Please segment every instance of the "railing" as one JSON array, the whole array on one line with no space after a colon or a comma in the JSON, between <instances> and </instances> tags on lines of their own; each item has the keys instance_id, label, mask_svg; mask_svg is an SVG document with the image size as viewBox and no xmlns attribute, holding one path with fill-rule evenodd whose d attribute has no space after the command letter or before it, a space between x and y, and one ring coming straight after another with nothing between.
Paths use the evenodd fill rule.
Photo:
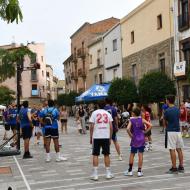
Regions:
<instances>
[{"instance_id":1,"label":"railing","mask_svg":"<svg viewBox=\"0 0 190 190\"><path fill-rule=\"evenodd\" d=\"M179 31L181 31L185 30L189 28L189 23L190 21L188 13L180 15L178 17L178 27Z\"/></svg>"},{"instance_id":2,"label":"railing","mask_svg":"<svg viewBox=\"0 0 190 190\"><path fill-rule=\"evenodd\" d=\"M81 58L85 58L86 55L85 52L84 48L81 48L77 50L77 57Z\"/></svg>"}]
</instances>

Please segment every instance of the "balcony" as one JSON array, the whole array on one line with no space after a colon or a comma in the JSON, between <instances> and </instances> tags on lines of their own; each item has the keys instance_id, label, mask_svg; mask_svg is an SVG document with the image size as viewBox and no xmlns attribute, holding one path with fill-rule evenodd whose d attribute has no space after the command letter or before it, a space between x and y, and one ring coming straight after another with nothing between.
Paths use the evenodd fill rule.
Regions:
<instances>
[{"instance_id":1,"label":"balcony","mask_svg":"<svg viewBox=\"0 0 190 190\"><path fill-rule=\"evenodd\" d=\"M73 55L72 53L72 61L75 63L77 63L77 56L75 52Z\"/></svg>"},{"instance_id":2,"label":"balcony","mask_svg":"<svg viewBox=\"0 0 190 190\"><path fill-rule=\"evenodd\" d=\"M178 16L178 30L181 32L188 29L189 27L189 22L190 22L188 13L181 15Z\"/></svg>"},{"instance_id":3,"label":"balcony","mask_svg":"<svg viewBox=\"0 0 190 190\"><path fill-rule=\"evenodd\" d=\"M79 69L78 70L78 76L81 77L86 78L86 73L85 69L81 69L83 68Z\"/></svg>"},{"instance_id":4,"label":"balcony","mask_svg":"<svg viewBox=\"0 0 190 190\"><path fill-rule=\"evenodd\" d=\"M84 59L86 55L85 52L84 48L81 48L77 50L77 57L80 58Z\"/></svg>"},{"instance_id":5,"label":"balcony","mask_svg":"<svg viewBox=\"0 0 190 190\"><path fill-rule=\"evenodd\" d=\"M72 72L71 75L71 79L74 80L78 80L77 72Z\"/></svg>"},{"instance_id":6,"label":"balcony","mask_svg":"<svg viewBox=\"0 0 190 190\"><path fill-rule=\"evenodd\" d=\"M82 69L78 69L78 76L81 77L82 75Z\"/></svg>"}]
</instances>

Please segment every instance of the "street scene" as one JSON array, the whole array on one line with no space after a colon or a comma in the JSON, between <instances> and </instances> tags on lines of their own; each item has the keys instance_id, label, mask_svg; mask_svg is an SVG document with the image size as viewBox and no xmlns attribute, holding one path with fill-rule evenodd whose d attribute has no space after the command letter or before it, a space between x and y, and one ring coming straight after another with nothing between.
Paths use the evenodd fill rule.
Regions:
<instances>
[{"instance_id":1,"label":"street scene","mask_svg":"<svg viewBox=\"0 0 190 190\"><path fill-rule=\"evenodd\" d=\"M45 0L0 0L0 128L0 190L83 190L100 189L109 190L190 190L190 38L190 0L120 0L116 1L102 0L91 1L87 0L72 0L65 2L56 0L50 3Z\"/></svg>"},{"instance_id":2,"label":"street scene","mask_svg":"<svg viewBox=\"0 0 190 190\"><path fill-rule=\"evenodd\" d=\"M61 135L60 141L62 145L61 152L64 156L68 158L68 161L59 163L55 162L55 156L52 150L52 160L49 164L45 162L45 154L43 148L43 144L35 145L33 139L31 141L31 152L34 158L30 160L23 160L21 155L16 157L17 160L31 189L37 190L64 189L68 190L81 189L85 190L89 189L104 189L127 190L131 189L138 190L147 190L174 189L178 190L185 189L183 190L189 189L190 184L189 179L190 175L189 170L189 166L190 162L189 158L190 154L189 152L190 140L185 138L185 146L184 150L185 160L185 166L186 172L183 174L166 174L166 172L170 166L170 160L168 150L164 148L164 135L160 133L160 127L158 127L156 121L153 131L153 150L149 152L145 152L143 165L144 177L140 178L137 177L137 158L135 159L134 170L134 176L124 176L124 171L128 168L129 148L130 140L125 129L120 130L118 137L119 142L121 146L121 150L123 157L123 161L119 161L115 150L112 143L111 152L111 168L115 177L111 180L106 180L105 177L105 168L104 170L102 155L100 160L99 173L100 179L96 183L89 179L92 171L91 152L91 146L89 143L89 135L79 135L73 122L73 118L70 117L68 127L68 135ZM1 159L1 166L7 166L11 167L11 174L1 175L1 190L8 189L9 186L14 187L13 189L23 190L27 189L17 165L13 157L5 157ZM2 135L2 128L1 130L1 137Z\"/></svg>"}]
</instances>

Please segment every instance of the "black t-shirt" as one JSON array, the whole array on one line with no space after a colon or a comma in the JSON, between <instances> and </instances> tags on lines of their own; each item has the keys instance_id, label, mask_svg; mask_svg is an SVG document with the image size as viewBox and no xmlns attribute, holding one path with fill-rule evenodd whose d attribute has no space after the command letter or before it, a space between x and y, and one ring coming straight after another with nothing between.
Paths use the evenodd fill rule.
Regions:
<instances>
[{"instance_id":1,"label":"black t-shirt","mask_svg":"<svg viewBox=\"0 0 190 190\"><path fill-rule=\"evenodd\" d=\"M83 117L85 114L84 109L79 109L79 113L78 111L79 115L79 117Z\"/></svg>"}]
</instances>

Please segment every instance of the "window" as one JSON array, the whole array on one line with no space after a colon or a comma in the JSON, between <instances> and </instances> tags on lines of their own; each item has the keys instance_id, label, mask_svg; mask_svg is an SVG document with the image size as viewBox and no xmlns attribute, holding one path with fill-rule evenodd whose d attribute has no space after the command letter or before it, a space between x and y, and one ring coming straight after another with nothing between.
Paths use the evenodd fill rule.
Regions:
<instances>
[{"instance_id":1,"label":"window","mask_svg":"<svg viewBox=\"0 0 190 190\"><path fill-rule=\"evenodd\" d=\"M44 76L44 71L42 69L42 76Z\"/></svg>"},{"instance_id":2,"label":"window","mask_svg":"<svg viewBox=\"0 0 190 190\"><path fill-rule=\"evenodd\" d=\"M32 96L37 96L38 94L37 84L32 84L32 94L31 92Z\"/></svg>"},{"instance_id":3,"label":"window","mask_svg":"<svg viewBox=\"0 0 190 190\"><path fill-rule=\"evenodd\" d=\"M132 64L132 78L135 83L137 82L137 67L135 63L133 66Z\"/></svg>"},{"instance_id":4,"label":"window","mask_svg":"<svg viewBox=\"0 0 190 190\"><path fill-rule=\"evenodd\" d=\"M115 79L116 78L117 70L118 69L113 69L113 78Z\"/></svg>"},{"instance_id":5,"label":"window","mask_svg":"<svg viewBox=\"0 0 190 190\"><path fill-rule=\"evenodd\" d=\"M107 52L107 48L105 48L105 54L109 53Z\"/></svg>"},{"instance_id":6,"label":"window","mask_svg":"<svg viewBox=\"0 0 190 190\"><path fill-rule=\"evenodd\" d=\"M99 49L97 52L97 58L100 58L101 54L101 50Z\"/></svg>"},{"instance_id":7,"label":"window","mask_svg":"<svg viewBox=\"0 0 190 190\"><path fill-rule=\"evenodd\" d=\"M37 80L37 71L35 70L31 70L31 79L32 81Z\"/></svg>"},{"instance_id":8,"label":"window","mask_svg":"<svg viewBox=\"0 0 190 190\"><path fill-rule=\"evenodd\" d=\"M165 55L166 54L163 53L159 54L159 59L160 71L164 73L165 73Z\"/></svg>"},{"instance_id":9,"label":"window","mask_svg":"<svg viewBox=\"0 0 190 190\"><path fill-rule=\"evenodd\" d=\"M43 63L43 56L41 56L41 60Z\"/></svg>"},{"instance_id":10,"label":"window","mask_svg":"<svg viewBox=\"0 0 190 190\"><path fill-rule=\"evenodd\" d=\"M92 55L90 53L90 64L92 64Z\"/></svg>"},{"instance_id":11,"label":"window","mask_svg":"<svg viewBox=\"0 0 190 190\"><path fill-rule=\"evenodd\" d=\"M102 84L103 82L103 78L102 74L99 74L99 84Z\"/></svg>"},{"instance_id":12,"label":"window","mask_svg":"<svg viewBox=\"0 0 190 190\"><path fill-rule=\"evenodd\" d=\"M113 51L116 51L117 49L117 39L114 39L113 42Z\"/></svg>"},{"instance_id":13,"label":"window","mask_svg":"<svg viewBox=\"0 0 190 190\"><path fill-rule=\"evenodd\" d=\"M135 36L134 35L134 31L132 31L131 34L131 44L133 44L135 40L134 38Z\"/></svg>"},{"instance_id":14,"label":"window","mask_svg":"<svg viewBox=\"0 0 190 190\"><path fill-rule=\"evenodd\" d=\"M36 84L32 84L32 90L37 90L37 85Z\"/></svg>"},{"instance_id":15,"label":"window","mask_svg":"<svg viewBox=\"0 0 190 190\"><path fill-rule=\"evenodd\" d=\"M158 30L162 28L162 15L161 14L157 16L157 28Z\"/></svg>"},{"instance_id":16,"label":"window","mask_svg":"<svg viewBox=\"0 0 190 190\"><path fill-rule=\"evenodd\" d=\"M49 72L46 73L47 77L49 77Z\"/></svg>"},{"instance_id":17,"label":"window","mask_svg":"<svg viewBox=\"0 0 190 190\"><path fill-rule=\"evenodd\" d=\"M97 74L96 76L95 74L94 79L95 84L97 84Z\"/></svg>"},{"instance_id":18,"label":"window","mask_svg":"<svg viewBox=\"0 0 190 190\"><path fill-rule=\"evenodd\" d=\"M190 98L190 85L184 85L183 88L183 99L185 100Z\"/></svg>"}]
</instances>

